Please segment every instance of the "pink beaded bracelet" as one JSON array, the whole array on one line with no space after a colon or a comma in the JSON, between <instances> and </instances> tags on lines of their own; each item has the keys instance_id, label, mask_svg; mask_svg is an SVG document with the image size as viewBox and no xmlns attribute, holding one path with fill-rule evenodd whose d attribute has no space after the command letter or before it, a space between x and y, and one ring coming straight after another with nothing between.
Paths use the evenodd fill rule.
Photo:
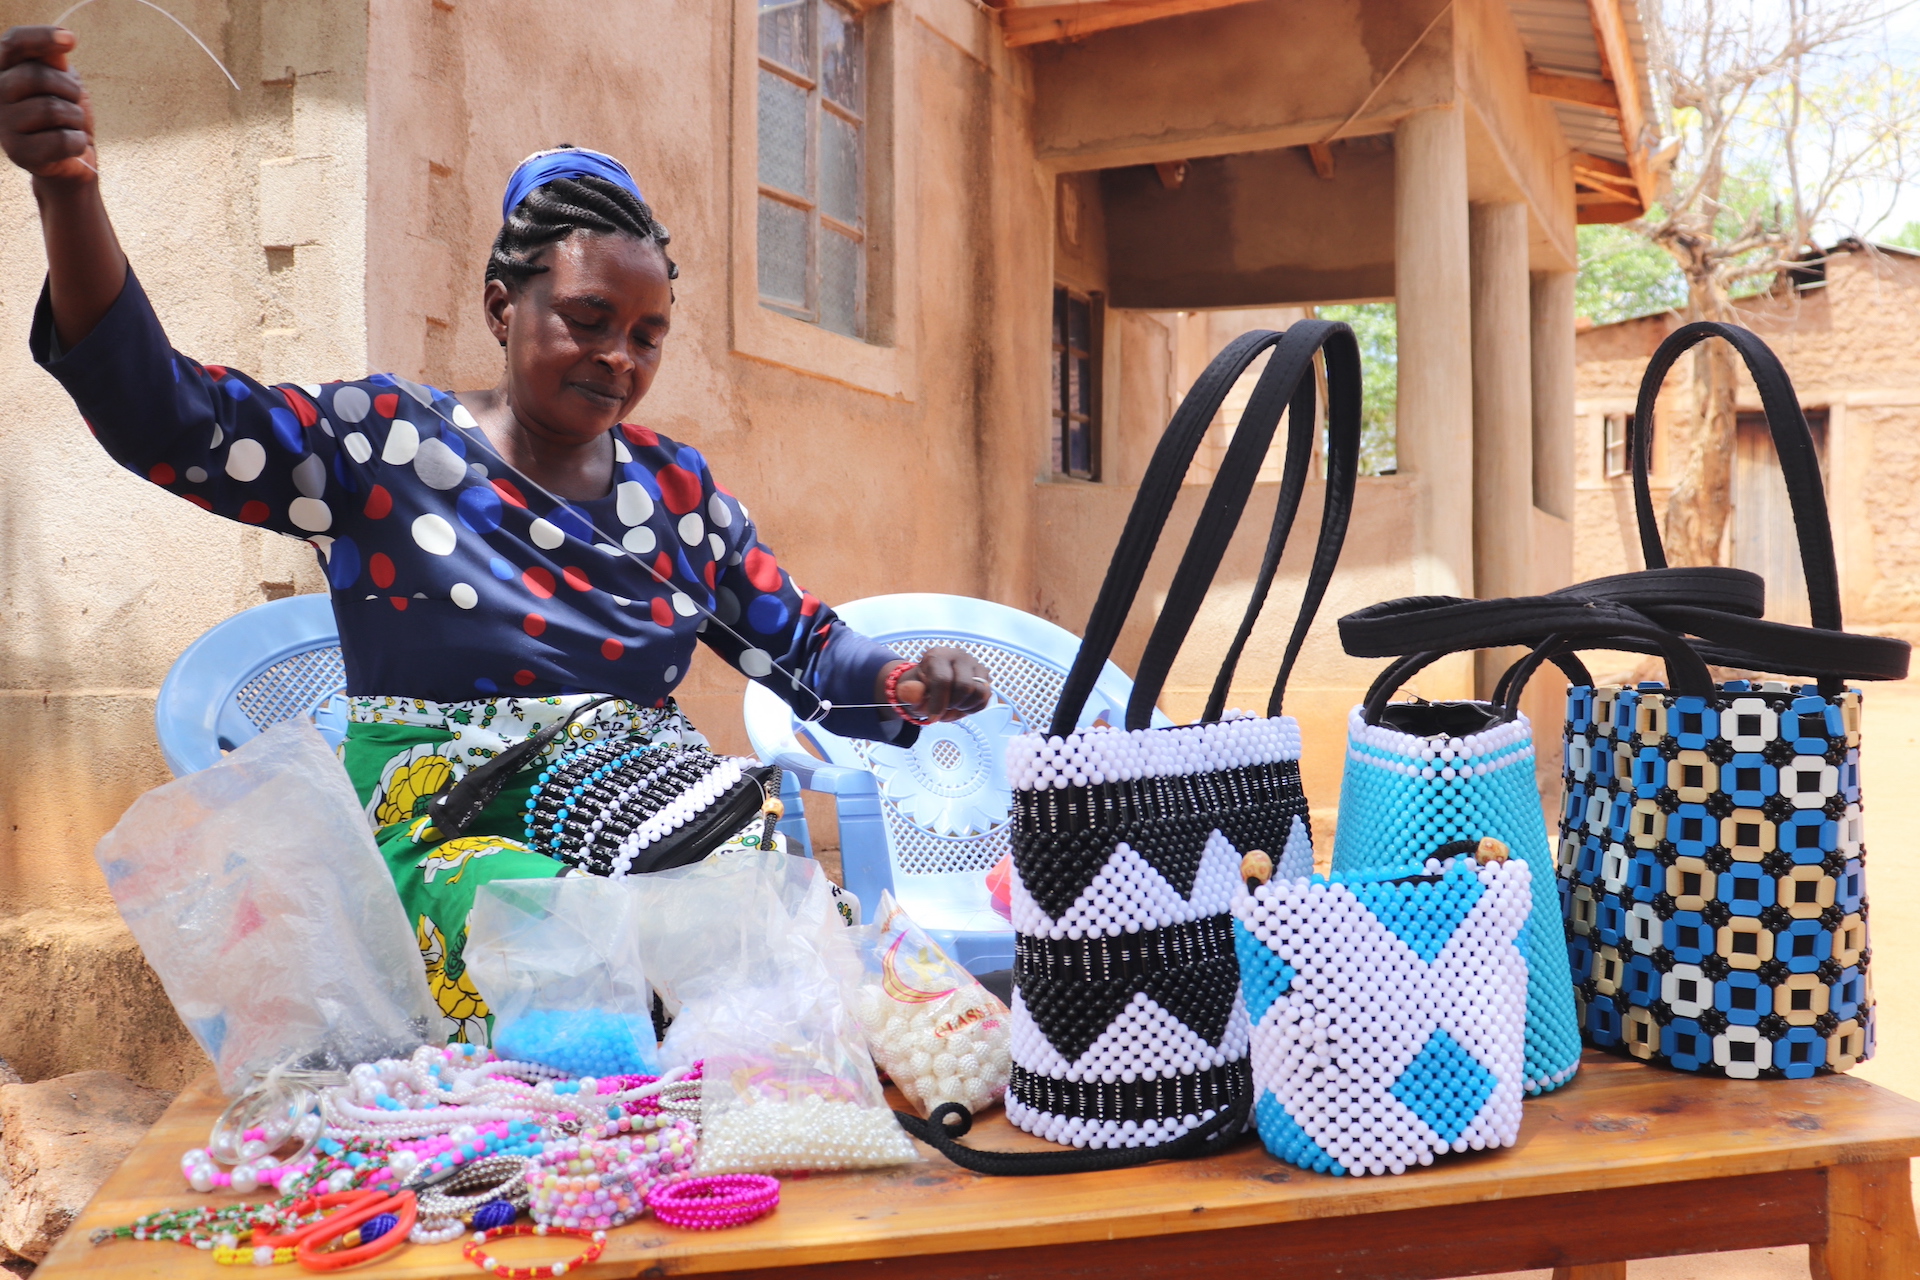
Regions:
<instances>
[{"instance_id":1,"label":"pink beaded bracelet","mask_svg":"<svg viewBox=\"0 0 1920 1280\"><path fill-rule=\"evenodd\" d=\"M772 1211L779 1203L780 1184L775 1178L759 1175L722 1175L665 1182L655 1187L647 1196L647 1205L663 1224L693 1230L714 1230L744 1225Z\"/></svg>"}]
</instances>

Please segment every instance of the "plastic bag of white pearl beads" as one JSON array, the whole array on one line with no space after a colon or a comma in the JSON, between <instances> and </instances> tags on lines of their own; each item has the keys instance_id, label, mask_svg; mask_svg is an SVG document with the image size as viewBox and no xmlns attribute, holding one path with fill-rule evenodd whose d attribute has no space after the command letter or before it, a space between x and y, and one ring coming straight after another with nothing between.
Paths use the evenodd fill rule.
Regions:
<instances>
[{"instance_id":1,"label":"plastic bag of white pearl beads","mask_svg":"<svg viewBox=\"0 0 1920 1280\"><path fill-rule=\"evenodd\" d=\"M634 896L617 881L579 876L548 879L491 882L476 890L465 954L469 972L493 1015L492 1048L502 1058L539 1063L577 1076L658 1075L659 1058L651 1014L652 993L643 970Z\"/></svg>"},{"instance_id":2,"label":"plastic bag of white pearl beads","mask_svg":"<svg viewBox=\"0 0 1920 1280\"><path fill-rule=\"evenodd\" d=\"M298 718L271 727L213 765L145 793L98 844L95 854L117 906L188 1029L214 1063L223 1090L236 1096L255 1078L284 1065L343 1070L364 1061L409 1054L441 1021L411 929L345 770L310 722Z\"/></svg>"},{"instance_id":3,"label":"plastic bag of white pearl beads","mask_svg":"<svg viewBox=\"0 0 1920 1280\"><path fill-rule=\"evenodd\" d=\"M914 1108L927 1115L944 1102L960 1103L976 1114L1002 1099L1011 1072L1009 1012L1005 1005L951 958L883 890L874 923L853 930L865 971L855 1007L874 1058Z\"/></svg>"},{"instance_id":4,"label":"plastic bag of white pearl beads","mask_svg":"<svg viewBox=\"0 0 1920 1280\"><path fill-rule=\"evenodd\" d=\"M859 990L860 962L824 873L810 860L767 850L725 851L694 866L627 880L640 903L646 960L673 1021L660 1050L666 1068L703 1061L700 1173L856 1169L917 1160L917 1150L892 1117L851 1002Z\"/></svg>"}]
</instances>

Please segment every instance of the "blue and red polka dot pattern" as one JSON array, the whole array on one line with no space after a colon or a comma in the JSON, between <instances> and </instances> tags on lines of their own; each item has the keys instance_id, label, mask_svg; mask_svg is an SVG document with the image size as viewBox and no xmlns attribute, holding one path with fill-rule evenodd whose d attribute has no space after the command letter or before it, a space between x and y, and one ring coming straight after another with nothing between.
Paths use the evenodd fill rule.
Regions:
<instances>
[{"instance_id":1,"label":"blue and red polka dot pattern","mask_svg":"<svg viewBox=\"0 0 1920 1280\"><path fill-rule=\"evenodd\" d=\"M121 296L93 332L70 352L57 352L44 294L31 338L36 358L67 388L108 453L134 473L217 515L305 539L316 547L332 593L350 692L456 701L498 694L610 693L646 705L666 699L688 669L696 638L808 715L817 707L809 690L835 703L870 704L879 671L898 655L848 629L818 598L798 588L761 541L744 504L718 486L699 451L632 424L615 429L615 488L603 499L554 504L500 462L466 409L447 393L386 373L355 382L270 387L220 365L201 365L174 352L132 272ZM825 726L844 735L899 740L902 724L867 710L834 711Z\"/></svg>"}]
</instances>

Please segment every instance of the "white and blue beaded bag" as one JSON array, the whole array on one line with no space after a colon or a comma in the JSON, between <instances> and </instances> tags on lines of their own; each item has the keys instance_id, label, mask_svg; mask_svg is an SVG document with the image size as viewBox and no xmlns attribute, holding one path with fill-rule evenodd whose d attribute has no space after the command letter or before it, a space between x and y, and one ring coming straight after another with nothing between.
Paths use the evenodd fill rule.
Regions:
<instances>
[{"instance_id":1,"label":"white and blue beaded bag","mask_svg":"<svg viewBox=\"0 0 1920 1280\"><path fill-rule=\"evenodd\" d=\"M1296 721L1279 713L1285 681L1336 563L1350 510L1358 443L1360 376L1356 343L1345 325L1303 320L1281 335L1255 331L1229 345L1198 380L1169 425L1139 492L1047 734L1022 734L1008 745L1008 776L1015 789L1010 886L1016 944L1008 1117L1015 1125L1059 1143L1177 1154L1242 1127L1250 1102L1247 1013L1241 1001L1229 910L1242 854L1253 847L1279 853L1288 865L1310 869L1312 854ZM1227 548L1283 409L1291 424L1276 514L1254 594L1200 723L1151 728L1155 700ZM1124 727L1079 725L1088 694L1112 651L1195 449L1234 380L1269 347L1274 351L1250 398L1142 658ZM1309 472L1315 417L1313 355L1325 350L1330 417L1326 500L1313 568L1266 716L1222 716L1231 675L1271 583ZM1175 1152L1165 1145L1195 1134Z\"/></svg>"},{"instance_id":2,"label":"white and blue beaded bag","mask_svg":"<svg viewBox=\"0 0 1920 1280\"><path fill-rule=\"evenodd\" d=\"M1234 895L1234 934L1249 1018L1255 1123L1271 1155L1302 1168L1335 1175L1402 1173L1441 1154L1512 1146L1520 1128L1528 983L1527 924L1532 904L1529 866L1489 843L1495 857L1436 857L1415 873L1322 878L1279 875L1263 884L1251 879Z\"/></svg>"}]
</instances>

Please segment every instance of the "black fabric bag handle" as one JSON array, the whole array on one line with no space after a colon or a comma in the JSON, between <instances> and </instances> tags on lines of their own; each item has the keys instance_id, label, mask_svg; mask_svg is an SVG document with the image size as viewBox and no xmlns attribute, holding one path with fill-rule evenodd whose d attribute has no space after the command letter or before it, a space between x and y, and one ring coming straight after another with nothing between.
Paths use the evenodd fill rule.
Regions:
<instances>
[{"instance_id":1,"label":"black fabric bag handle","mask_svg":"<svg viewBox=\"0 0 1920 1280\"><path fill-rule=\"evenodd\" d=\"M1666 556L1654 513L1649 476L1653 412L1664 378L1680 355L1710 338L1722 338L1737 351L1755 381L1789 494L1814 628L1835 633L1843 629L1838 579L1829 515L1814 442L1787 371L1764 341L1742 326L1700 320L1683 326L1664 340L1651 358L1641 381L1630 447L1636 514L1644 560L1649 569L1666 568ZM1842 691L1843 682L1830 676L1821 678L1822 693L1831 697Z\"/></svg>"},{"instance_id":2,"label":"black fabric bag handle","mask_svg":"<svg viewBox=\"0 0 1920 1280\"><path fill-rule=\"evenodd\" d=\"M1352 511L1361 435L1361 369L1357 344L1350 331L1336 343L1332 333L1319 340L1325 354L1328 389L1327 469L1320 534L1298 614L1270 695L1266 715L1281 715L1286 685L1340 556ZM1282 525L1279 506L1246 611L1222 664L1202 716L1204 722L1218 721L1223 712L1238 662L1262 610L1286 544L1311 453L1311 439L1307 439L1296 474L1283 476L1282 503L1290 480L1294 484L1293 505L1286 508L1286 523ZM1292 410L1289 420L1289 465L1299 436L1311 434L1313 378L1304 377L1299 394L1307 399L1307 411Z\"/></svg>"},{"instance_id":3,"label":"black fabric bag handle","mask_svg":"<svg viewBox=\"0 0 1920 1280\"><path fill-rule=\"evenodd\" d=\"M954 1140L971 1130L972 1114L963 1104L948 1102L939 1106L925 1119L896 1110L895 1119L910 1136L928 1144L958 1167L989 1176L1037 1176L1094 1172L1133 1167L1162 1160L1186 1159L1216 1149L1239 1133L1251 1111L1251 1088L1215 1115L1168 1143L1162 1145L1048 1152L995 1152L966 1147Z\"/></svg>"},{"instance_id":4,"label":"black fabric bag handle","mask_svg":"<svg viewBox=\"0 0 1920 1280\"><path fill-rule=\"evenodd\" d=\"M1288 448L1271 531L1254 595L1210 699L1207 718L1217 719L1227 685L1273 578L1306 483L1316 414L1311 361L1315 351L1326 350L1329 382L1329 476L1322 527L1306 595L1273 698L1275 706L1336 562L1350 514L1359 435L1360 370L1357 343L1344 323L1312 320L1297 322L1283 334L1257 330L1231 342L1197 380L1163 434L1137 496L1058 703L1050 731L1058 736L1072 732L1130 609L1198 443L1231 385L1263 350L1274 348L1211 487L1137 671L1125 721L1129 729L1147 728L1166 677L1239 522L1283 410L1289 412Z\"/></svg>"},{"instance_id":5,"label":"black fabric bag handle","mask_svg":"<svg viewBox=\"0 0 1920 1280\"><path fill-rule=\"evenodd\" d=\"M1369 724L1377 724L1393 691L1416 671L1445 654L1518 644L1533 648L1549 638L1636 639L1653 646L1667 659L1670 685L1677 692L1706 696L1713 692L1712 678L1700 656L1683 639L1631 607L1613 601L1545 596L1473 601L1454 597L1410 597L1382 603L1344 616L1338 623L1345 652L1357 657L1399 657L1418 654L1422 661L1394 663L1370 688L1363 714Z\"/></svg>"},{"instance_id":6,"label":"black fabric bag handle","mask_svg":"<svg viewBox=\"0 0 1920 1280\"><path fill-rule=\"evenodd\" d=\"M1079 652L1064 682L1049 730L1056 737L1072 733L1119 635L1198 445L1232 385L1261 353L1281 342L1281 333L1255 329L1233 340L1219 353L1196 380L1170 420L1147 467L1085 629Z\"/></svg>"},{"instance_id":7,"label":"black fabric bag handle","mask_svg":"<svg viewBox=\"0 0 1920 1280\"><path fill-rule=\"evenodd\" d=\"M1289 327L1270 358L1213 483L1138 666L1126 717L1129 730L1147 727L1169 671L1202 604L1242 516L1284 406L1288 408L1289 443L1279 498L1253 594L1213 687L1203 720L1218 720L1239 657L1261 611L1293 523L1309 467L1315 422L1312 359L1316 351L1326 351L1329 399L1328 474L1321 531L1303 599L1268 705L1268 715L1279 715L1287 680L1337 562L1350 516L1360 433L1360 368L1357 341L1348 325L1320 320L1303 320Z\"/></svg>"}]
</instances>

